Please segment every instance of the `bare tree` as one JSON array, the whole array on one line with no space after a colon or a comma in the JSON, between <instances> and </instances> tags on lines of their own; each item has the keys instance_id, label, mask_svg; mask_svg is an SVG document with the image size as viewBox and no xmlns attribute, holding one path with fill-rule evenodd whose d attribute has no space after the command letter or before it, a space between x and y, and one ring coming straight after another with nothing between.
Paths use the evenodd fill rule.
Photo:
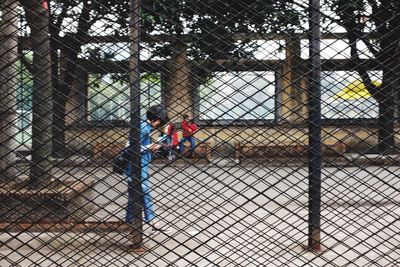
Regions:
<instances>
[{"instance_id":1,"label":"bare tree","mask_svg":"<svg viewBox=\"0 0 400 267\"><path fill-rule=\"evenodd\" d=\"M10 0L5 0L1 5L0 39L0 97L0 112L1 116L0 123L0 142L1 146L0 151L0 181L10 180L14 178L14 170L13 165L15 161L15 155L14 151L16 147L16 142L15 137L16 131L15 127L16 117L16 101L17 83L16 79L17 75L16 63L18 59L17 45L18 31L18 8L17 10L18 1Z\"/></svg>"}]
</instances>

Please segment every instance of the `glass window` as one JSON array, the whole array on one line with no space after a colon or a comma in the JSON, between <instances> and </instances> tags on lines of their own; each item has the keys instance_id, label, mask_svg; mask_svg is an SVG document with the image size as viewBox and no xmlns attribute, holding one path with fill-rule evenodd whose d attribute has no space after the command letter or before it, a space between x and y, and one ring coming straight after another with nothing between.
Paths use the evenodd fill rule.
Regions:
<instances>
[{"instance_id":1,"label":"glass window","mask_svg":"<svg viewBox=\"0 0 400 267\"><path fill-rule=\"evenodd\" d=\"M16 67L18 70L17 80L18 78L18 85L16 97L17 104L16 111L16 135L15 139L19 145L19 150L28 149L31 147L32 127L32 104L33 82L33 78L31 74L19 60ZM28 60L32 58L32 53L24 51L25 54L28 58Z\"/></svg>"},{"instance_id":2,"label":"glass window","mask_svg":"<svg viewBox=\"0 0 400 267\"><path fill-rule=\"evenodd\" d=\"M325 119L356 119L360 118L367 119L377 118L379 113L377 101L371 96L362 82L360 77L357 72L351 71L326 71L322 73L321 81L322 89L321 98L322 102L321 106L322 110L322 117ZM382 71L371 71L369 73L371 79L375 85L380 85L382 78Z\"/></svg>"},{"instance_id":3,"label":"glass window","mask_svg":"<svg viewBox=\"0 0 400 267\"><path fill-rule=\"evenodd\" d=\"M271 120L275 118L275 73L271 71L254 72L242 71L240 72L217 72L204 84L199 87L199 120Z\"/></svg>"},{"instance_id":4,"label":"glass window","mask_svg":"<svg viewBox=\"0 0 400 267\"><path fill-rule=\"evenodd\" d=\"M129 121L130 114L130 100L129 95L130 91L128 82L121 79L115 79L112 74L103 75L103 76L92 74L89 78L89 82L88 95L89 99L88 104L88 119L92 121L113 120L120 120ZM142 92L141 97L141 115L144 115L149 106L161 103L161 79L159 73L154 73L150 74L142 74L140 83L140 87Z\"/></svg>"}]
</instances>

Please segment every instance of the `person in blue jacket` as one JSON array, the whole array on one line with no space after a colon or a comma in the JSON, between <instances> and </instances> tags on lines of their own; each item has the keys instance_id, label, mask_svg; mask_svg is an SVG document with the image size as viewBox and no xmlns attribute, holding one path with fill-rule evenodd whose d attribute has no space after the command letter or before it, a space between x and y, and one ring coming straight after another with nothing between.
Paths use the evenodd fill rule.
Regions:
<instances>
[{"instance_id":1,"label":"person in blue jacket","mask_svg":"<svg viewBox=\"0 0 400 267\"><path fill-rule=\"evenodd\" d=\"M141 185L143 197L144 211L144 221L152 226L154 230L164 231L165 232L169 231L161 221L156 219L155 210L151 194L151 187L149 179L149 167L152 157L152 153L156 152L161 146L161 144L152 142L150 134L154 129L159 129L168 122L168 118L167 111L163 105L156 105L149 108L146 115L146 119L141 122L141 165ZM124 173L128 176L128 201L125 221L128 223L132 223L133 217L133 196L136 192L134 190L130 190L132 187L133 178L130 171L131 166L128 163Z\"/></svg>"}]
</instances>

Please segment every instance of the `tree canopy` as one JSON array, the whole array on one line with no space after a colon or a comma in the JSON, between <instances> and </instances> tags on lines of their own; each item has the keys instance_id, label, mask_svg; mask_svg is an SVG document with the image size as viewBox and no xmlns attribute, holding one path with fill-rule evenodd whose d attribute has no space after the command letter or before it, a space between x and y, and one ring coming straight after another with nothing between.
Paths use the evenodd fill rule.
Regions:
<instances>
[{"instance_id":1,"label":"tree canopy","mask_svg":"<svg viewBox=\"0 0 400 267\"><path fill-rule=\"evenodd\" d=\"M191 1L177 0L146 0L141 2L141 34L173 36L164 42L152 43L151 48L155 50L153 56L162 57L167 57L171 55L177 42L184 42L188 49L189 55L196 59L234 57L248 57L257 46L249 39L235 40L232 34L257 34L291 32L299 30L306 16L306 12L291 1L276 1L270 0L258 1L214 1L208 0L204 1L196 0ZM129 0L99 0L95 1L59 0L50 2L52 23L59 32L74 32L78 34L83 25L90 28L89 34L94 34L125 35L129 32ZM84 12L88 12L86 16L82 16Z\"/></svg>"},{"instance_id":2,"label":"tree canopy","mask_svg":"<svg viewBox=\"0 0 400 267\"><path fill-rule=\"evenodd\" d=\"M156 55L164 57L169 56L174 52L174 42L184 42L188 49L189 56L198 59L213 58L211 59L231 57L243 58L251 56L258 46L249 39L235 40L234 34L257 34L291 32L299 29L306 14L290 1L275 1L271 0L259 1L213 1L209 0L205 1L196 0L192 1L174 0L150 0L142 2L143 31L150 34L166 34L176 37L170 43L158 44L153 44L156 49Z\"/></svg>"}]
</instances>

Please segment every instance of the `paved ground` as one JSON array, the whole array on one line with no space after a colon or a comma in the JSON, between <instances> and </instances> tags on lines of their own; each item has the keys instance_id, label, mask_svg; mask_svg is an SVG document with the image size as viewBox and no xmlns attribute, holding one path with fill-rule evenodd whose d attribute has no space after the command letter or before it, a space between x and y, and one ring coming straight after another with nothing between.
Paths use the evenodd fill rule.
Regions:
<instances>
[{"instance_id":1,"label":"paved ground","mask_svg":"<svg viewBox=\"0 0 400 267\"><path fill-rule=\"evenodd\" d=\"M287 167L246 163L239 165L232 162L223 167L212 164L163 166L159 164L153 166L152 180L158 216L169 225L172 231L169 235L152 231L144 226L144 244L148 252L139 256L128 249L129 236L122 234L96 235L92 234L46 233L1 234L0 267L15 266L364 266L400 266L400 193L399 166L342 167L324 167L322 175L322 217L321 221L323 250L319 254L306 251L308 226L308 179L307 168L294 165ZM98 208L89 220L117 220L123 218L126 199L126 186L123 177L111 174L108 168L89 167L83 168L66 167L57 172L59 176L92 177L97 180L95 200Z\"/></svg>"}]
</instances>

